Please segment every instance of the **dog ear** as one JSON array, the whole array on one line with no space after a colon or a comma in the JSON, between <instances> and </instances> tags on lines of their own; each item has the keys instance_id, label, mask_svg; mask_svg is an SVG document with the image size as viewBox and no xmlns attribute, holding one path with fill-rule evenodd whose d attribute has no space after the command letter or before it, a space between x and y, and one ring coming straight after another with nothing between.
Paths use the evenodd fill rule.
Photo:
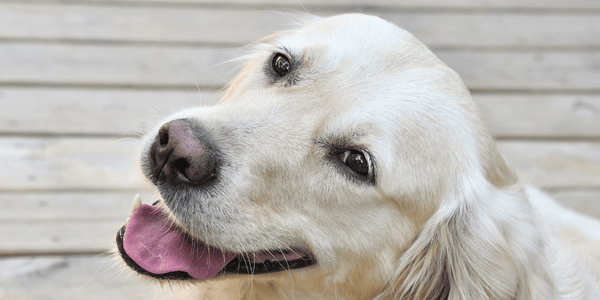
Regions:
<instances>
[{"instance_id":1,"label":"dog ear","mask_svg":"<svg viewBox=\"0 0 600 300\"><path fill-rule=\"evenodd\" d=\"M388 285L377 299L428 299L432 300L445 299L553 299L554 291L548 265L543 256L546 239L543 232L536 227L535 217L522 190L516 185L503 187L503 183L511 182L510 174L501 174L504 170L487 171L481 166L479 174L474 174L459 176L453 190L442 202L439 208L425 224L413 242L396 263ZM487 167L496 166L509 170L502 161L487 164ZM495 183L491 179L496 178Z\"/></svg>"}]
</instances>

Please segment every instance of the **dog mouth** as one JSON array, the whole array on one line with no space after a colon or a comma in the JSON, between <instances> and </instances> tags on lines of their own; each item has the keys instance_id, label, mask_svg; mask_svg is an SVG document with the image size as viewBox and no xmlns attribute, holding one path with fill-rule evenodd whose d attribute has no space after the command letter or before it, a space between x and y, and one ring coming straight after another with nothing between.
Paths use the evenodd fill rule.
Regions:
<instances>
[{"instance_id":1,"label":"dog mouth","mask_svg":"<svg viewBox=\"0 0 600 300\"><path fill-rule=\"evenodd\" d=\"M122 258L129 267L138 273L158 279L175 280L202 280L215 277L230 275L255 275L280 272L309 267L317 263L314 257L308 252L298 249L274 250L267 250L243 253L234 253L210 246L192 237L168 218L168 214L161 206L157 205L158 201L153 205L142 205L138 195L134 201L134 210L129 220L118 232L116 238L117 247Z\"/></svg>"}]
</instances>

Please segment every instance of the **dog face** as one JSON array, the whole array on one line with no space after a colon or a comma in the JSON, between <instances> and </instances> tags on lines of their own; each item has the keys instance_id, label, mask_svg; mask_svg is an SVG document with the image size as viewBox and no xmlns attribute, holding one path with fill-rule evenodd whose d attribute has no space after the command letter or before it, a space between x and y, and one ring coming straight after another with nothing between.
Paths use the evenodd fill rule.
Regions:
<instances>
[{"instance_id":1,"label":"dog face","mask_svg":"<svg viewBox=\"0 0 600 300\"><path fill-rule=\"evenodd\" d=\"M200 279L219 280L244 277L273 284L359 298L374 297L397 272L399 263L427 225L442 218L436 215L442 205L458 205L458 187L465 182L481 182L481 186L501 186L515 183L515 179L499 157L461 79L409 33L376 17L351 14L316 20L299 29L267 37L258 44L247 65L235 79L218 105L185 110L170 117L145 137L141 153L141 169L145 176L158 187L163 199L159 205L188 237L223 256L225 265L236 259L234 270L224 268L217 273ZM163 278L138 266L137 271L159 278Z\"/></svg>"}]
</instances>

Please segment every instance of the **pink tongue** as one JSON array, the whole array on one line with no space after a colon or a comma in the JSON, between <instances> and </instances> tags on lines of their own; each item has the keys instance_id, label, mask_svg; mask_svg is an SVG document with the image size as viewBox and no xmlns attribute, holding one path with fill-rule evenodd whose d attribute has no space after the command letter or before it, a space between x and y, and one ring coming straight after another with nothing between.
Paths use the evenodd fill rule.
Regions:
<instances>
[{"instance_id":1,"label":"pink tongue","mask_svg":"<svg viewBox=\"0 0 600 300\"><path fill-rule=\"evenodd\" d=\"M142 205L131 216L125 232L123 244L125 251L140 267L154 274L163 274L182 270L197 279L205 279L213 277L227 265L237 255L209 247L199 241L194 241L194 248L187 242L181 229L173 225L171 221L167 218L167 214L159 206Z\"/></svg>"}]
</instances>

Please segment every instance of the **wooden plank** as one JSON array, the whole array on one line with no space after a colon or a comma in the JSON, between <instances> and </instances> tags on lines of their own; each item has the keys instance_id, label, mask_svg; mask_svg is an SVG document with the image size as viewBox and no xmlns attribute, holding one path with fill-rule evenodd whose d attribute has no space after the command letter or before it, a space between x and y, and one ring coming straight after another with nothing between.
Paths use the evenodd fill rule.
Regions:
<instances>
[{"instance_id":1,"label":"wooden plank","mask_svg":"<svg viewBox=\"0 0 600 300\"><path fill-rule=\"evenodd\" d=\"M4 205L0 215L0 240L4 241L0 245L0 255L26 253L30 254L98 252L105 251L113 247L115 235L124 223L131 212L131 203L136 192L71 192L47 193L0 193L0 205ZM149 204L161 197L156 193L142 193L143 202Z\"/></svg>"},{"instance_id":2,"label":"wooden plank","mask_svg":"<svg viewBox=\"0 0 600 300\"><path fill-rule=\"evenodd\" d=\"M600 146L600 142L565 142L521 141L504 141L499 143L500 150L511 166L517 170L520 178L524 183L541 187L600 187Z\"/></svg>"},{"instance_id":3,"label":"wooden plank","mask_svg":"<svg viewBox=\"0 0 600 300\"><path fill-rule=\"evenodd\" d=\"M558 191L553 191L549 192L557 201L564 205L581 213L600 219L600 190L591 190L580 189L576 190Z\"/></svg>"},{"instance_id":4,"label":"wooden plank","mask_svg":"<svg viewBox=\"0 0 600 300\"><path fill-rule=\"evenodd\" d=\"M354 7L359 8L363 7L418 8L469 9L492 9L496 8L505 9L541 9L545 10L550 9L582 9L580 10L600 8L600 4L596 1L592 0L579 0L575 1L553 0L530 0L526 1L518 0L423 0L419 1L409 0L330 0L325 2L317 0L304 0L300 2L289 0L284 1L274 0L173 0L175 1L164 0L76 0L77 2L86 3L121 3L146 4L150 3L159 4L211 4L245 6L267 6L271 8L276 7L283 7L290 6L298 10L303 10L303 7L317 6L334 7ZM62 0L33 0L34 2L53 3L62 3Z\"/></svg>"},{"instance_id":5,"label":"wooden plank","mask_svg":"<svg viewBox=\"0 0 600 300\"><path fill-rule=\"evenodd\" d=\"M557 91L564 90L585 89L597 91L600 80L600 53L594 52L511 52L445 51L436 51L437 56L459 74L470 89L483 90L491 89L498 90L550 90Z\"/></svg>"},{"instance_id":6,"label":"wooden plank","mask_svg":"<svg viewBox=\"0 0 600 300\"><path fill-rule=\"evenodd\" d=\"M196 87L194 80L201 86L223 86L235 75L234 67L237 63L219 65L236 56L232 51L213 47L182 48L162 47L74 45L36 44L5 44L0 45L0 83L9 84L39 84L101 86L188 87L194 91ZM437 51L438 56L461 75L469 88L479 90L512 90L516 89L533 90L597 90L600 79L600 52L563 52L541 53L519 52L457 51Z\"/></svg>"},{"instance_id":7,"label":"wooden plank","mask_svg":"<svg viewBox=\"0 0 600 300\"><path fill-rule=\"evenodd\" d=\"M511 94L474 94L473 98L480 110L493 135L501 137L532 137L555 138L600 138L600 95L533 95Z\"/></svg>"},{"instance_id":8,"label":"wooden plank","mask_svg":"<svg viewBox=\"0 0 600 300\"><path fill-rule=\"evenodd\" d=\"M89 255L64 255L62 256L46 256L8 257L0 258L0 299L7 300L46 299L77 300L81 299L100 300L110 299L115 300L152 299L155 291L162 290L155 285L142 280L131 271L123 267L112 257Z\"/></svg>"},{"instance_id":9,"label":"wooden plank","mask_svg":"<svg viewBox=\"0 0 600 300\"><path fill-rule=\"evenodd\" d=\"M140 193L143 203L150 204L161 198L158 192L148 193L141 193L136 190L128 192L76 192L72 191L27 193L0 193L0 223L53 222L76 222L119 221L124 222L131 212L131 205L135 194Z\"/></svg>"},{"instance_id":10,"label":"wooden plank","mask_svg":"<svg viewBox=\"0 0 600 300\"><path fill-rule=\"evenodd\" d=\"M155 127L162 118L186 108L205 105L212 105L219 99L220 93L214 91L178 90L115 90L93 89L44 89L0 88L0 102L2 106L0 113L0 133L72 134L143 134L150 128Z\"/></svg>"},{"instance_id":11,"label":"wooden plank","mask_svg":"<svg viewBox=\"0 0 600 300\"><path fill-rule=\"evenodd\" d=\"M270 34L279 28L274 24L287 24L291 21L283 15L275 12L257 12L253 10L223 10L156 7L114 7L75 5L35 5L6 3L0 5L0 36L8 38L76 40L101 40L150 42L172 42L195 43L199 42L222 43L249 43Z\"/></svg>"},{"instance_id":12,"label":"wooden plank","mask_svg":"<svg viewBox=\"0 0 600 300\"><path fill-rule=\"evenodd\" d=\"M123 226L126 220L112 220L108 221L81 221L59 222L16 222L0 223L0 239L2 242L0 245L0 255L19 253L35 254L54 253L67 253L72 252L81 253L90 252L95 253L108 250L113 247L118 230Z\"/></svg>"},{"instance_id":13,"label":"wooden plank","mask_svg":"<svg viewBox=\"0 0 600 300\"><path fill-rule=\"evenodd\" d=\"M183 109L201 105L213 105L220 98L220 93L206 89L200 93L194 90L147 90L97 89L44 89L0 88L0 101L2 105L0 112L0 133L73 134L142 134L157 124L161 118ZM551 95L503 94L487 94L475 93L473 96L493 134L502 137L540 137L547 138L572 137L595 138L600 137L600 95L581 95L573 94Z\"/></svg>"},{"instance_id":14,"label":"wooden plank","mask_svg":"<svg viewBox=\"0 0 600 300\"><path fill-rule=\"evenodd\" d=\"M134 150L139 142L132 140L121 140L106 138L31 138L8 137L0 139L0 178L0 191L62 190L73 189L82 190L123 189L145 191L141 176L136 175L137 157ZM520 173L525 182L544 187L600 187L600 142L546 142L524 141L501 141L500 146L509 161Z\"/></svg>"},{"instance_id":15,"label":"wooden plank","mask_svg":"<svg viewBox=\"0 0 600 300\"><path fill-rule=\"evenodd\" d=\"M38 138L9 137L0 139L0 190L17 190L112 189L142 189L144 185L136 170L137 159L134 154L139 142L131 139L118 139Z\"/></svg>"},{"instance_id":16,"label":"wooden plank","mask_svg":"<svg viewBox=\"0 0 600 300\"><path fill-rule=\"evenodd\" d=\"M23 44L0 43L0 83L17 84L37 84L99 86L113 85L122 86L187 87L195 91L197 82L200 86L221 86L229 82L235 73L235 67L224 63L239 55L233 55L234 50L214 47L175 48L166 46L162 47L73 45L23 43Z\"/></svg>"},{"instance_id":17,"label":"wooden plank","mask_svg":"<svg viewBox=\"0 0 600 300\"><path fill-rule=\"evenodd\" d=\"M409 31L428 47L438 48L449 47L535 47L584 47L597 46L600 42L600 30L595 24L600 23L600 15L549 15L515 14L500 13L494 14L487 13L479 14L425 13L421 14L409 13L395 13L381 12L376 15ZM595 39L594 43L587 40Z\"/></svg>"},{"instance_id":18,"label":"wooden plank","mask_svg":"<svg viewBox=\"0 0 600 300\"><path fill-rule=\"evenodd\" d=\"M247 44L289 26L292 21L286 14L272 11L257 11L253 9L220 9L204 8L200 9L138 6L139 7L72 5L38 5L7 3L0 3L0 38L18 39L102 41L172 43L214 43ZM415 34L422 42L431 47L549 47L579 47L600 46L600 29L596 24L600 23L600 15L547 14L463 13L394 12L374 10L377 15ZM334 15L345 10L317 10L312 13L323 16Z\"/></svg>"}]
</instances>

